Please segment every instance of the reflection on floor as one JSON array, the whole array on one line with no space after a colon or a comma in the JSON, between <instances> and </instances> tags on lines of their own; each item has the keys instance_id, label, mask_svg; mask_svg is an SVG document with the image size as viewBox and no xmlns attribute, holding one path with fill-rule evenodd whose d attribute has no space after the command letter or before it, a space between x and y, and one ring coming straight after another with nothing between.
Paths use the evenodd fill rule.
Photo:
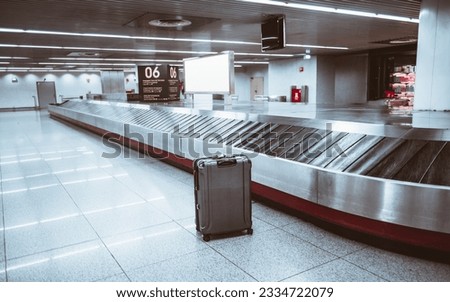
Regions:
<instances>
[{"instance_id":1,"label":"reflection on floor","mask_svg":"<svg viewBox=\"0 0 450 302\"><path fill-rule=\"evenodd\" d=\"M50 119L46 112L12 112L0 114L0 281L450 281L450 265L443 264L392 253L340 237L294 217L257 203L253 204L254 234L218 239L205 243L195 231L194 218L193 180L191 175L157 160L123 149L119 156L109 156L117 151L103 144L100 137Z\"/></svg>"}]
</instances>

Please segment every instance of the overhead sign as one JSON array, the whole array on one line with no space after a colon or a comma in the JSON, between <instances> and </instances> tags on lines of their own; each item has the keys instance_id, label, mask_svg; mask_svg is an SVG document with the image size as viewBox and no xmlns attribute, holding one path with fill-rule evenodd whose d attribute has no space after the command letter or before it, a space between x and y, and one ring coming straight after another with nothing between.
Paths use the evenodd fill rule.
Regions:
<instances>
[{"instance_id":1,"label":"overhead sign","mask_svg":"<svg viewBox=\"0 0 450 302\"><path fill-rule=\"evenodd\" d=\"M175 101L179 101L180 97L179 82L179 76L178 67L167 65L155 65L151 66L138 66L139 92L142 102L156 102Z\"/></svg>"}]
</instances>

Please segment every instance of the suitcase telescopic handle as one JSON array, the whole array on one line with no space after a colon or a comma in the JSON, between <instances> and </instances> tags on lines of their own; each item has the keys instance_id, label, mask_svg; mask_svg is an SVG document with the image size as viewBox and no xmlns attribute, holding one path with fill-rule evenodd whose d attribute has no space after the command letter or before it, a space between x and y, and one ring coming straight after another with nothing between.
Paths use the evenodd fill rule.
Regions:
<instances>
[{"instance_id":1,"label":"suitcase telescopic handle","mask_svg":"<svg viewBox=\"0 0 450 302\"><path fill-rule=\"evenodd\" d=\"M224 159L220 159L217 161L217 165L220 169L220 167L224 167L233 166L237 164L237 162L235 158L222 158Z\"/></svg>"}]
</instances>

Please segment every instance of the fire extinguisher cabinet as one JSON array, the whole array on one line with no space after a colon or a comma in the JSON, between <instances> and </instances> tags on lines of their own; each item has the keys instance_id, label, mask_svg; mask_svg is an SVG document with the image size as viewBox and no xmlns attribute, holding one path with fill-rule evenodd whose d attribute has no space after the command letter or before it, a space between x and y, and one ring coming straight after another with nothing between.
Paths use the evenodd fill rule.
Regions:
<instances>
[{"instance_id":1,"label":"fire extinguisher cabinet","mask_svg":"<svg viewBox=\"0 0 450 302\"><path fill-rule=\"evenodd\" d=\"M291 102L301 102L302 98L302 90L299 88L291 88Z\"/></svg>"}]
</instances>

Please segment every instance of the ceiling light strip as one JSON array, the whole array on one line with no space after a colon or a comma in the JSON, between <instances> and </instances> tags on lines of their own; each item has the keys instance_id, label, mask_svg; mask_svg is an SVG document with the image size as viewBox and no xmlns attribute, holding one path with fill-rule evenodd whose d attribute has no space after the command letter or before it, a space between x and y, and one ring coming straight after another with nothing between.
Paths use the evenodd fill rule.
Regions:
<instances>
[{"instance_id":1,"label":"ceiling light strip","mask_svg":"<svg viewBox=\"0 0 450 302\"><path fill-rule=\"evenodd\" d=\"M217 54L217 52L201 51L188 51L162 50L140 49L127 49L105 48L81 47L50 46L52 45L29 45L7 44L0 44L0 47L9 48L25 48L48 49L79 50L88 51L102 51L125 52L139 52L158 53L162 53L197 54L203 54ZM278 57L293 57L293 54L278 54L256 53L235 53L235 55L250 56ZM84 60L91 59L98 59L96 58L83 58ZM64 58L65 60L70 59L68 58Z\"/></svg>"},{"instance_id":2,"label":"ceiling light strip","mask_svg":"<svg viewBox=\"0 0 450 302\"><path fill-rule=\"evenodd\" d=\"M292 57L295 55L291 54L276 54L258 53L241 53L237 52L233 54L236 56L261 56L282 57Z\"/></svg>"},{"instance_id":3,"label":"ceiling light strip","mask_svg":"<svg viewBox=\"0 0 450 302\"><path fill-rule=\"evenodd\" d=\"M251 61L236 61L233 63L240 64L248 64L263 65L269 65L269 62L265 62Z\"/></svg>"},{"instance_id":4,"label":"ceiling light strip","mask_svg":"<svg viewBox=\"0 0 450 302\"><path fill-rule=\"evenodd\" d=\"M332 46L325 46L315 45L297 44L286 44L287 47L293 47L308 48L325 49L343 50L347 50L349 49L348 47Z\"/></svg>"},{"instance_id":5,"label":"ceiling light strip","mask_svg":"<svg viewBox=\"0 0 450 302\"><path fill-rule=\"evenodd\" d=\"M261 46L260 42L248 42L240 41L218 40L197 39L187 38L175 38L153 37L134 36L114 35L107 34L81 33L62 32L50 31L27 30L4 28L0 28L0 32L15 33L23 33L38 34L55 35L78 36L113 38L144 40L174 41L183 42L219 43L224 44L229 44L252 45ZM83 47L78 47L48 46L48 48L59 49L84 50L97 51L103 50L106 51L140 52L160 53L201 54L217 54L217 52L197 51L158 50L140 49L121 49L105 48ZM349 49L346 47L320 46L307 46L312 48L335 49ZM21 46L13 44L2 44L1 47L21 47L30 48L30 45L23 45ZM286 56L290 55L260 54L251 54L253 55ZM296 44L287 44L287 46L298 47L304 47L302 46L296 46ZM44 45L39 48L46 48Z\"/></svg>"},{"instance_id":6,"label":"ceiling light strip","mask_svg":"<svg viewBox=\"0 0 450 302\"><path fill-rule=\"evenodd\" d=\"M4 59L17 60L22 60L31 59L28 57L20 57L4 56L0 56L0 59Z\"/></svg>"},{"instance_id":7,"label":"ceiling light strip","mask_svg":"<svg viewBox=\"0 0 450 302\"><path fill-rule=\"evenodd\" d=\"M0 28L0 32L11 33L39 34L46 35L56 35L85 37L106 38L128 39L139 40L165 41L184 42L190 42L213 43L230 44L253 45L261 45L257 42L236 41L230 40L217 40L203 39L181 38L156 37L146 36L134 36L124 35L108 34L86 33L63 32L55 31L33 30L16 29L12 28Z\"/></svg>"},{"instance_id":8,"label":"ceiling light strip","mask_svg":"<svg viewBox=\"0 0 450 302\"><path fill-rule=\"evenodd\" d=\"M107 48L85 47L70 47L62 46L40 45L30 45L8 44L0 44L0 47L9 48L24 48L47 49L55 49L72 50L95 51L103 51L126 52L137 52L160 53L167 53L190 54L217 54L217 52L203 51L190 51L164 50L142 49L131 49L111 48Z\"/></svg>"},{"instance_id":9,"label":"ceiling light strip","mask_svg":"<svg viewBox=\"0 0 450 302\"><path fill-rule=\"evenodd\" d=\"M264 0L238 0L236 1L277 6L306 10L322 12L333 13L347 15L357 16L371 18L376 18L397 21L413 23L419 23L419 19L381 14L366 12L343 9L327 7L318 6L306 4L294 3L284 1Z\"/></svg>"},{"instance_id":10,"label":"ceiling light strip","mask_svg":"<svg viewBox=\"0 0 450 302\"><path fill-rule=\"evenodd\" d=\"M119 61L124 62L122 61L128 62L132 61L133 62L177 62L175 63L183 62L183 60L165 59L140 59L120 58L83 58L63 57L50 57L49 60L54 60L75 61Z\"/></svg>"}]
</instances>

